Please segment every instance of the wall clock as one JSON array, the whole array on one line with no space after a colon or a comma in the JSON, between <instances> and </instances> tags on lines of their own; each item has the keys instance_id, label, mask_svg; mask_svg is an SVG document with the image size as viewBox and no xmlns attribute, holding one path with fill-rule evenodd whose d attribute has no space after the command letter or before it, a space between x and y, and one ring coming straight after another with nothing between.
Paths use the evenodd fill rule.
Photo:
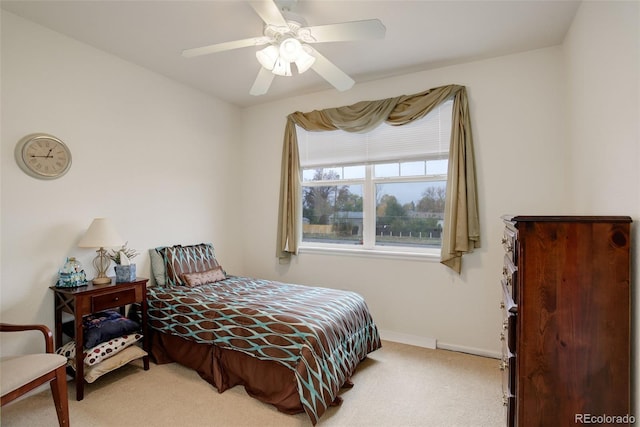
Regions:
<instances>
[{"instance_id":1,"label":"wall clock","mask_svg":"<svg viewBox=\"0 0 640 427\"><path fill-rule=\"evenodd\" d=\"M16 162L24 172L33 177L40 179L54 179L62 176L70 169L72 158L71 153L68 147L59 139L51 135L43 133L36 133L25 136L17 143L15 151Z\"/></svg>"}]
</instances>

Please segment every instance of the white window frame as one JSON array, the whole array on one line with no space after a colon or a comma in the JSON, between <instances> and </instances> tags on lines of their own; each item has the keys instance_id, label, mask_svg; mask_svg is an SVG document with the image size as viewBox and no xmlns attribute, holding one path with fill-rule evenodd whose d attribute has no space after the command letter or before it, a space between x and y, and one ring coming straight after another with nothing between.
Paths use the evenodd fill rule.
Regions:
<instances>
[{"instance_id":1,"label":"white window frame","mask_svg":"<svg viewBox=\"0 0 640 427\"><path fill-rule=\"evenodd\" d=\"M301 186L302 192L307 187L314 187L354 185L362 185L363 209L363 244L357 246L340 243L309 242L303 240L303 233L302 208L300 209L299 228L300 239L299 248L300 253L331 253L336 254L376 256L385 258L424 259L440 262L441 248L427 247L413 247L386 245L376 245L376 185L387 183L420 182L446 182L447 174L438 174L406 177L378 178L373 177L374 164L365 165L365 178L338 180L306 181ZM438 159L447 158L446 156L439 156ZM334 165L324 167L338 167Z\"/></svg>"}]
</instances>

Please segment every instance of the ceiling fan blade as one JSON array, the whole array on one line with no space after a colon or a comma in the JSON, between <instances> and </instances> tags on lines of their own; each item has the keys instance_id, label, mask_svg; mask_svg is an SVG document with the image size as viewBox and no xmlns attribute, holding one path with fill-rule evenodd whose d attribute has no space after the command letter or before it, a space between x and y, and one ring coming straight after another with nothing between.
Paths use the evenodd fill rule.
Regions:
<instances>
[{"instance_id":1,"label":"ceiling fan blade","mask_svg":"<svg viewBox=\"0 0 640 427\"><path fill-rule=\"evenodd\" d=\"M330 42L373 39L385 38L386 28L380 20L376 19L369 20L355 21L309 27L306 27L304 30L308 31L311 39L307 40L305 36L305 42L311 43L316 42Z\"/></svg>"},{"instance_id":2,"label":"ceiling fan blade","mask_svg":"<svg viewBox=\"0 0 640 427\"><path fill-rule=\"evenodd\" d=\"M249 2L251 6L254 10L267 25L283 26L286 27L287 23L280 10L273 0L261 0L259 1L251 1Z\"/></svg>"},{"instance_id":3,"label":"ceiling fan blade","mask_svg":"<svg viewBox=\"0 0 640 427\"><path fill-rule=\"evenodd\" d=\"M265 94L268 90L275 76L271 71L263 67L260 67L260 70L252 87L250 91L251 95L257 96Z\"/></svg>"},{"instance_id":4,"label":"ceiling fan blade","mask_svg":"<svg viewBox=\"0 0 640 427\"><path fill-rule=\"evenodd\" d=\"M230 50L247 47L263 45L270 42L270 38L261 36L262 37L257 37L221 43L195 48L183 50L182 55L188 58Z\"/></svg>"},{"instance_id":5,"label":"ceiling fan blade","mask_svg":"<svg viewBox=\"0 0 640 427\"><path fill-rule=\"evenodd\" d=\"M345 73L334 64L316 50L309 46L312 51L312 55L316 58L315 62L311 65L311 68L331 84L339 91L344 91L350 89L355 82L352 78Z\"/></svg>"}]
</instances>

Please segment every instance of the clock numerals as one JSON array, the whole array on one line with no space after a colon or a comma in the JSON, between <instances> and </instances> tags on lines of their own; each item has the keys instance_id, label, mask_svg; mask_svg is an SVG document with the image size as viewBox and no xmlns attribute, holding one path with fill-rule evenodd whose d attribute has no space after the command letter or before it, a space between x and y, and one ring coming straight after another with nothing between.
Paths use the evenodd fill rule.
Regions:
<instances>
[{"instance_id":1,"label":"clock numerals","mask_svg":"<svg viewBox=\"0 0 640 427\"><path fill-rule=\"evenodd\" d=\"M59 149L53 153L53 155L57 160L62 162L66 162L67 158L67 156L65 152L61 149Z\"/></svg>"}]
</instances>

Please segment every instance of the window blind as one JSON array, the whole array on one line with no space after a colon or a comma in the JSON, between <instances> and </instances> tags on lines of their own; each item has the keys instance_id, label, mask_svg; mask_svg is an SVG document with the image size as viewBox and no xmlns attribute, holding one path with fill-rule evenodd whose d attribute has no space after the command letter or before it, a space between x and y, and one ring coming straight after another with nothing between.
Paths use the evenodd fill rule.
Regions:
<instances>
[{"instance_id":1,"label":"window blind","mask_svg":"<svg viewBox=\"0 0 640 427\"><path fill-rule=\"evenodd\" d=\"M305 168L321 166L331 166L349 164L367 164L416 158L424 158L439 154L448 153L449 147L452 122L452 110L453 100L448 100L437 107L423 118L401 126L393 126L383 123L368 133L353 133L340 130L332 131L309 132L299 127L296 128L297 134L301 167Z\"/></svg>"}]
</instances>

